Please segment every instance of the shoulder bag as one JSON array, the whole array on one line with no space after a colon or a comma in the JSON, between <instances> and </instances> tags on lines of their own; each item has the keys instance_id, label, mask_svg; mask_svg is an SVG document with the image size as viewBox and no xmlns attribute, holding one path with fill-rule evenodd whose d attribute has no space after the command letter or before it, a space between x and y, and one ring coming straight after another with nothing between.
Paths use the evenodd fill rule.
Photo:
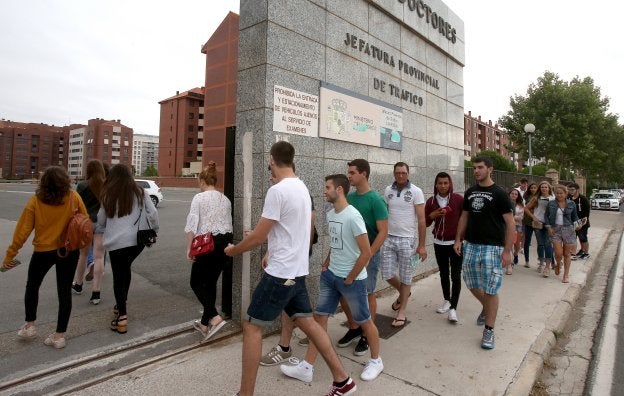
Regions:
<instances>
[{"instance_id":1,"label":"shoulder bag","mask_svg":"<svg viewBox=\"0 0 624 396\"><path fill-rule=\"evenodd\" d=\"M204 234L196 235L193 239L191 246L190 255L193 259L210 253L214 251L214 239L211 231ZM215 210L212 215L214 215Z\"/></svg>"},{"instance_id":2,"label":"shoulder bag","mask_svg":"<svg viewBox=\"0 0 624 396\"><path fill-rule=\"evenodd\" d=\"M156 243L157 235L156 231L152 229L148 218L146 216L147 223L149 228L144 230L139 229L140 224L140 220L143 208L141 207L139 217L135 223L137 224L137 245L142 245L146 247L151 247L152 244Z\"/></svg>"}]
</instances>

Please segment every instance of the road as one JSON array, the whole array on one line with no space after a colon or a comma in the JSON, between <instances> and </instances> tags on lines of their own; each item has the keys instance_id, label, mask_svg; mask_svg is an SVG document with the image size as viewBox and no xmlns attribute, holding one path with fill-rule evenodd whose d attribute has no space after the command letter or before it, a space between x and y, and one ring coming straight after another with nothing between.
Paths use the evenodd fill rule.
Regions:
<instances>
[{"instance_id":1,"label":"road","mask_svg":"<svg viewBox=\"0 0 624 396\"><path fill-rule=\"evenodd\" d=\"M83 295L73 295L73 307L67 335L68 344L64 350L57 351L43 345L44 336L54 331L57 313L56 285L53 270L48 273L41 288L37 322L39 337L31 342L24 342L17 339L16 332L24 320L23 294L32 247L30 239L17 256L24 264L10 271L0 274L0 287L2 291L2 305L1 312L3 319L0 323L0 348L3 358L0 363L0 383L16 376L46 368L59 361L70 361L75 358L166 328L187 324L200 316L201 305L197 301L189 285L191 264L184 259L185 240L184 227L191 200L196 191L191 189L164 189L165 201L158 205L160 228L158 242L139 256L132 265L133 275L128 301L129 319L129 332L125 336L110 331L108 327L114 302L110 269L107 264L102 289L102 303L96 307L88 303L91 291L90 283L85 283ZM35 189L35 184L0 184L0 236L2 253L10 242L15 225L27 200L31 197ZM195 334L189 333L189 342L196 342Z\"/></svg>"}]
</instances>

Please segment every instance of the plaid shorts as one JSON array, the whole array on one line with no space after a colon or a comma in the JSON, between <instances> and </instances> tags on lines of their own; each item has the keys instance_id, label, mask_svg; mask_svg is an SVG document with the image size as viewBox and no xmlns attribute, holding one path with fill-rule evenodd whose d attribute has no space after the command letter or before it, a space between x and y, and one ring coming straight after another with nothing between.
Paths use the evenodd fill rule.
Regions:
<instances>
[{"instance_id":1,"label":"plaid shorts","mask_svg":"<svg viewBox=\"0 0 624 396\"><path fill-rule=\"evenodd\" d=\"M407 285L411 285L414 269L411 263L411 258L415 251L415 237L401 237L388 235L381 249L381 272L383 280L388 280L398 275L401 283Z\"/></svg>"},{"instance_id":2,"label":"plaid shorts","mask_svg":"<svg viewBox=\"0 0 624 396\"><path fill-rule=\"evenodd\" d=\"M554 225L554 233L551 238L551 242L559 242L565 244L569 244L576 245L576 233L573 225Z\"/></svg>"},{"instance_id":3,"label":"plaid shorts","mask_svg":"<svg viewBox=\"0 0 624 396\"><path fill-rule=\"evenodd\" d=\"M463 277L467 287L470 289L479 289L490 295L496 295L502 284L503 274L501 257L504 247L500 246L473 244L466 241L463 250Z\"/></svg>"}]
</instances>

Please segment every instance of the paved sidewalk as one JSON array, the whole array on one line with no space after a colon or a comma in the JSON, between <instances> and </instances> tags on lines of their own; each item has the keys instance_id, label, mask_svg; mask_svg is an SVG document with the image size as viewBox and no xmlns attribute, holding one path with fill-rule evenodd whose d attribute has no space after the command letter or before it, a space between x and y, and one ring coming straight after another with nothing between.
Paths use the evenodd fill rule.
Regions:
<instances>
[{"instance_id":1,"label":"paved sidewalk","mask_svg":"<svg viewBox=\"0 0 624 396\"><path fill-rule=\"evenodd\" d=\"M554 344L556 334L560 332L593 264L593 257L587 260L572 262L571 283L565 284L551 272L550 278L544 278L536 272L536 260L531 261L532 269L516 266L513 276L506 276L500 294L500 305L496 327L496 349L489 351L480 348L482 329L475 321L482 307L464 286L458 309L459 324L448 323L447 314L437 314L435 310L442 300L438 273L413 284L407 316L411 323L388 340L381 340L381 354L386 370L373 382L364 382L358 378L369 356L354 357L352 348L336 348L345 367L357 382L359 395L527 395L542 368L543 361ZM240 378L242 337L238 337L217 341L188 353L176 356L80 391L80 395L122 394L192 394L231 395L237 391ZM331 382L331 376L325 363L319 358L315 367L314 380L310 385L282 376L278 366L259 368L256 395L325 394ZM610 230L592 227L590 241L593 252L600 252ZM345 315L339 314L329 320L329 332L333 340L339 339L346 330L341 324ZM378 313L390 316L395 315L390 307L397 293L388 293L378 300ZM264 339L264 352L268 351L279 339L274 335ZM302 358L306 350L293 339L292 345L296 357Z\"/></svg>"}]
</instances>

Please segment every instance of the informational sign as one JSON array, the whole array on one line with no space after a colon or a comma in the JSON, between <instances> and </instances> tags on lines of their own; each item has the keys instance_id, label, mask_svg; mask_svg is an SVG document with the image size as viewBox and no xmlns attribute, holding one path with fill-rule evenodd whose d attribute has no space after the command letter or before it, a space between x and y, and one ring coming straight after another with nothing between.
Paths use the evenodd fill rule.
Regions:
<instances>
[{"instance_id":1,"label":"informational sign","mask_svg":"<svg viewBox=\"0 0 624 396\"><path fill-rule=\"evenodd\" d=\"M318 109L319 97L314 95L284 87L276 85L274 87L274 105L273 128L274 131L314 137L318 137Z\"/></svg>"},{"instance_id":2,"label":"informational sign","mask_svg":"<svg viewBox=\"0 0 624 396\"><path fill-rule=\"evenodd\" d=\"M342 88L328 83L321 83L320 94L320 104L321 102L319 136L326 138L398 150L402 150L402 109L398 107Z\"/></svg>"}]
</instances>

